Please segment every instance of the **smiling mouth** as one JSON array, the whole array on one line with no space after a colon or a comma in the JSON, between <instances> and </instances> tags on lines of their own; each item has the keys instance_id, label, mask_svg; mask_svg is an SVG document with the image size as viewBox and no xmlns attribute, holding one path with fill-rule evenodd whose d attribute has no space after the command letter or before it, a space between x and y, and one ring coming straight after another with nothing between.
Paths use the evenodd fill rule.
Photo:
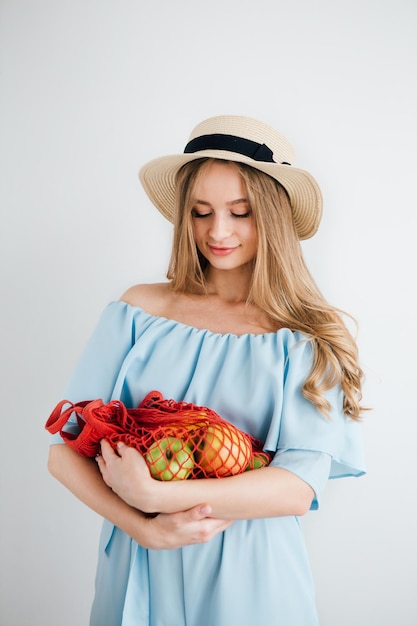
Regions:
<instances>
[{"instance_id":1,"label":"smiling mouth","mask_svg":"<svg viewBox=\"0 0 417 626\"><path fill-rule=\"evenodd\" d=\"M234 247L223 247L209 246L210 251L215 255L222 256L224 256L232 253L236 248Z\"/></svg>"}]
</instances>

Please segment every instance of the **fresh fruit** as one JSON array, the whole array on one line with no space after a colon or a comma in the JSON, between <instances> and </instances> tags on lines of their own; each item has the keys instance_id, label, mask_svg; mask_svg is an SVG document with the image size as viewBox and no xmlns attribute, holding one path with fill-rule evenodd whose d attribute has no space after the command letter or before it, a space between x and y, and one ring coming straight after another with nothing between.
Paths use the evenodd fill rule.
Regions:
<instances>
[{"instance_id":1,"label":"fresh fruit","mask_svg":"<svg viewBox=\"0 0 417 626\"><path fill-rule=\"evenodd\" d=\"M180 480L188 478L195 466L194 457L191 448L184 442L180 439L173 437L165 437L165 438L155 441L148 450L145 456L151 475L156 479L165 481L174 480Z\"/></svg>"},{"instance_id":2,"label":"fresh fruit","mask_svg":"<svg viewBox=\"0 0 417 626\"><path fill-rule=\"evenodd\" d=\"M203 440L199 447L197 462L206 475L215 475L219 477L237 474L245 470L249 462L251 455L251 444L249 438L231 424L220 424L207 427L205 435Z\"/></svg>"},{"instance_id":3,"label":"fresh fruit","mask_svg":"<svg viewBox=\"0 0 417 626\"><path fill-rule=\"evenodd\" d=\"M181 427L184 431L183 437L189 440L189 444L193 446L193 447L198 446L204 436L205 431L208 425L209 424L203 421L182 425Z\"/></svg>"},{"instance_id":4,"label":"fresh fruit","mask_svg":"<svg viewBox=\"0 0 417 626\"><path fill-rule=\"evenodd\" d=\"M268 454L264 452L254 452L251 459L249 460L249 464L245 470L251 470L256 469L267 466L270 462L270 458Z\"/></svg>"}]
</instances>

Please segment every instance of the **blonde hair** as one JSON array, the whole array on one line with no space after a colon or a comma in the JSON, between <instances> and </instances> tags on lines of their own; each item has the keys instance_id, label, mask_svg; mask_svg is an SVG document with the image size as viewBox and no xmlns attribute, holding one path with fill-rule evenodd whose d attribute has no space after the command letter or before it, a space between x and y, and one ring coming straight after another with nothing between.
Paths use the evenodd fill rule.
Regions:
<instances>
[{"instance_id":1,"label":"blonde hair","mask_svg":"<svg viewBox=\"0 0 417 626\"><path fill-rule=\"evenodd\" d=\"M255 219L258 238L258 246L247 302L256 306L267 314L275 328L287 327L293 331L299 331L306 335L313 346L314 358L313 366L303 386L303 396L314 403L323 414L328 416L331 407L323 394L339 383L344 395L343 412L352 419L358 419L364 408L360 406L363 372L359 365L357 344L342 319L344 312L328 304L318 288L305 263L293 220L290 202L286 191L277 181L265 174L244 164L221 160L237 169L245 184L249 204ZM206 293L206 285L204 272L207 262L197 249L194 241L192 221L192 194L199 177L215 159L198 159L182 167L177 176L173 248L167 276L171 281L173 290L180 292Z\"/></svg>"}]
</instances>

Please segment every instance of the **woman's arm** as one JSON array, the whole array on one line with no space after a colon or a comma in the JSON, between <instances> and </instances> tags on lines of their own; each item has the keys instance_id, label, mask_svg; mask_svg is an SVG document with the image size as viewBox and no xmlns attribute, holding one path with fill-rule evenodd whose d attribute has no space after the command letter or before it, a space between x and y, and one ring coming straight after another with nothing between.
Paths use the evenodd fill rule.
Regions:
<instances>
[{"instance_id":1,"label":"woman's arm","mask_svg":"<svg viewBox=\"0 0 417 626\"><path fill-rule=\"evenodd\" d=\"M172 549L196 543L204 543L229 526L231 522L212 518L209 505L202 505L200 500L195 507L169 514L161 513L155 517L151 517L130 506L105 484L95 461L82 456L63 443L50 446L48 468L52 475L56 478L84 503L97 513L119 527L143 547L154 549Z\"/></svg>"},{"instance_id":2,"label":"woman's arm","mask_svg":"<svg viewBox=\"0 0 417 626\"><path fill-rule=\"evenodd\" d=\"M152 478L145 461L138 451L119 443L117 455L107 441L102 441L102 455L97 460L105 482L122 498L132 506L147 512L156 511L170 513L191 508L203 501L209 503L214 517L224 519L236 520L306 514L314 497L314 491L306 482L287 470L275 467L267 467L245 472L232 477L191 480L159 481Z\"/></svg>"}]
</instances>

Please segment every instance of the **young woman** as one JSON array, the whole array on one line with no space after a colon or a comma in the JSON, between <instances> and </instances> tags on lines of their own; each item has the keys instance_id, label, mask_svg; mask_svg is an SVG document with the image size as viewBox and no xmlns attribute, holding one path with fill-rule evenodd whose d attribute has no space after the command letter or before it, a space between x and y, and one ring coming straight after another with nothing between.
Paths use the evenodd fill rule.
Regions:
<instances>
[{"instance_id":1,"label":"young woman","mask_svg":"<svg viewBox=\"0 0 417 626\"><path fill-rule=\"evenodd\" d=\"M293 149L283 137L268 125L246 117L222 116L203 121L193 132L183 154L156 159L143 167L139 176L151 200L168 219L174 221L174 240L167 283L135 286L106 308L64 395L69 401L119 399L129 407L136 407L151 390L158 389L164 397L209 407L242 430L261 440L273 457L270 466L222 478L159 481L152 478L144 458L136 450L120 443L117 453L104 439L97 460L81 457L56 436L50 451L49 467L52 474L105 520L102 533L91 626L248 626L255 623L288 626L318 625L313 586L298 517L317 507L326 479L364 473L359 428L362 371L358 363L357 348L338 311L324 300L304 263L299 241L315 234L321 217L321 193L312 175L293 166Z\"/></svg>"}]
</instances>

